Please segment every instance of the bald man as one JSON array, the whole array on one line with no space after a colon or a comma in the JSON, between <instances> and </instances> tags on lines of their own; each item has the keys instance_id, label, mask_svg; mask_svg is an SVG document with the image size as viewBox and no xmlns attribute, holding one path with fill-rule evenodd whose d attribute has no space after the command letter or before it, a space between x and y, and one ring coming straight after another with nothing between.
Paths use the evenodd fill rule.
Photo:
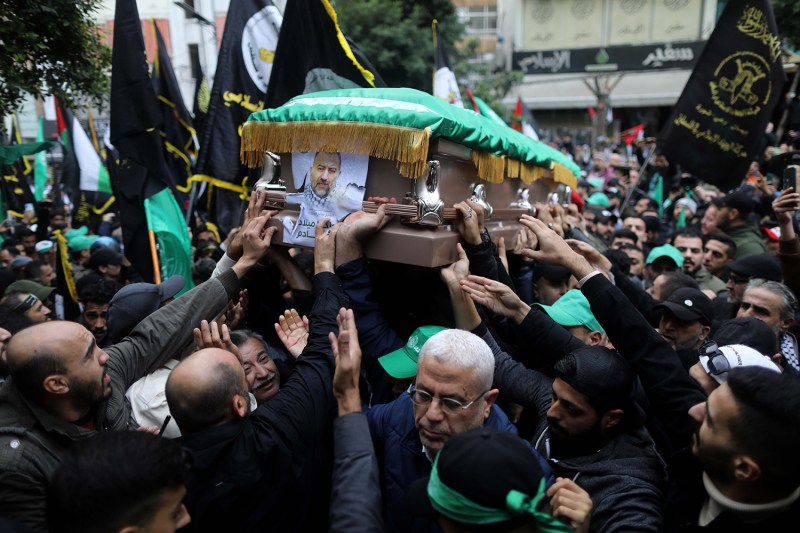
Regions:
<instances>
[{"instance_id":1,"label":"bald man","mask_svg":"<svg viewBox=\"0 0 800 533\"><path fill-rule=\"evenodd\" d=\"M231 270L200 285L143 320L125 340L104 350L98 347L92 334L80 324L63 321L48 322L32 326L13 335L6 348L6 357L11 376L0 389L0 491L0 515L10 515L36 531L45 529L45 486L52 477L65 452L77 441L90 437L97 431L132 429L130 407L125 400L126 389L135 381L159 367L168 359L191 350L193 336L191 326L205 319L212 320L227 307L228 300L239 294L241 278L267 251L273 230L263 231L269 215L251 221L244 233L244 254Z\"/></svg>"},{"instance_id":2,"label":"bald man","mask_svg":"<svg viewBox=\"0 0 800 533\"><path fill-rule=\"evenodd\" d=\"M167 381L166 392L169 408L183 435L180 440L191 456L192 469L188 475L186 505L193 519L186 531L266 531L327 531L327 506L331 479L330 450L324 444L331 427L336 403L332 397L333 360L328 334L337 330L337 314L347 301L333 270L335 231L325 234L322 223L317 226L315 246L314 306L311 311L308 343L296 363L294 370L277 394L250 413L245 372L235 356L222 350L209 348L196 352L177 365Z\"/></svg>"}]
</instances>

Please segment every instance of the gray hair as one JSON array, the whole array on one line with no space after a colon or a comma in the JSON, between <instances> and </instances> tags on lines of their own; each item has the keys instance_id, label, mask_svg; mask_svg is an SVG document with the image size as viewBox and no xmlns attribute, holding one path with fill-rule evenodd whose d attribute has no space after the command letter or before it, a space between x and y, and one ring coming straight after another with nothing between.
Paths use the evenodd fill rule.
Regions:
<instances>
[{"instance_id":1,"label":"gray hair","mask_svg":"<svg viewBox=\"0 0 800 533\"><path fill-rule=\"evenodd\" d=\"M467 331L455 329L447 329L437 333L428 339L419 351L418 364L420 366L426 357L433 357L437 362L461 369L467 369L472 371L472 381L480 391L491 389L494 373L495 362L493 353L485 341L476 335Z\"/></svg>"},{"instance_id":2,"label":"gray hair","mask_svg":"<svg viewBox=\"0 0 800 533\"><path fill-rule=\"evenodd\" d=\"M784 284L774 281L770 281L760 278L755 278L750 280L744 292L744 294L755 288L762 288L781 297L780 316L781 320L793 318L798 306L798 302L796 297L792 291Z\"/></svg>"}]
</instances>

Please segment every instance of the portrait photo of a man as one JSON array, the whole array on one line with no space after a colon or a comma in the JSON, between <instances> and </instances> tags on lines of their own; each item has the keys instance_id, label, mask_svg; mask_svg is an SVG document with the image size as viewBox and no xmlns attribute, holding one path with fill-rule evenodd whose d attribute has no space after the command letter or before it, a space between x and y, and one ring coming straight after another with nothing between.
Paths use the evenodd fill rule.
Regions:
<instances>
[{"instance_id":1,"label":"portrait photo of a man","mask_svg":"<svg viewBox=\"0 0 800 533\"><path fill-rule=\"evenodd\" d=\"M288 219L284 219L284 241L300 245L313 246L315 225L321 220L328 217L333 225L353 211L360 210L364 196L369 157L330 151L292 153L292 169L295 185L298 192L287 195L287 203L300 204L300 212L297 222L293 224Z\"/></svg>"}]
</instances>

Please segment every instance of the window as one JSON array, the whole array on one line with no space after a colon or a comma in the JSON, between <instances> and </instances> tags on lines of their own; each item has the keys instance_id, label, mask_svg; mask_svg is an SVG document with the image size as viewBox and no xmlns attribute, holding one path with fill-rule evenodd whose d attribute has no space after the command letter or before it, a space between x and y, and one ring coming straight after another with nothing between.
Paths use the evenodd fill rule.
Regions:
<instances>
[{"instance_id":1,"label":"window","mask_svg":"<svg viewBox=\"0 0 800 533\"><path fill-rule=\"evenodd\" d=\"M200 68L200 62L199 49L197 44L189 44L188 47L189 53L192 78L197 79L201 77Z\"/></svg>"},{"instance_id":2,"label":"window","mask_svg":"<svg viewBox=\"0 0 800 533\"><path fill-rule=\"evenodd\" d=\"M467 35L496 35L497 31L497 5L482 6L457 7L457 13L460 21L464 24Z\"/></svg>"}]
</instances>

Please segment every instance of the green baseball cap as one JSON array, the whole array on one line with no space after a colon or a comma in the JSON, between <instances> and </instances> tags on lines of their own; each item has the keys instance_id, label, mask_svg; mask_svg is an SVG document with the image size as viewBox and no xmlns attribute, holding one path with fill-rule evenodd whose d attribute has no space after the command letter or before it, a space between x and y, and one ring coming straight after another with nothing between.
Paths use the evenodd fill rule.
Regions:
<instances>
[{"instance_id":1,"label":"green baseball cap","mask_svg":"<svg viewBox=\"0 0 800 533\"><path fill-rule=\"evenodd\" d=\"M3 294L6 295L17 292L24 293L28 293L32 294L41 301L48 299L55 289L54 287L47 287L31 280L18 280L9 285Z\"/></svg>"},{"instance_id":2,"label":"green baseball cap","mask_svg":"<svg viewBox=\"0 0 800 533\"><path fill-rule=\"evenodd\" d=\"M564 327L585 326L591 331L599 331L604 333L604 329L596 319L591 310L589 302L580 290L576 289L572 289L559 298L554 304L550 306L539 304L533 304L538 306L550 316L555 322Z\"/></svg>"},{"instance_id":3,"label":"green baseball cap","mask_svg":"<svg viewBox=\"0 0 800 533\"><path fill-rule=\"evenodd\" d=\"M68 247L69 251L74 252L86 250L90 249L92 245L99 237L95 235L91 235L89 236L76 236L71 239L68 243Z\"/></svg>"},{"instance_id":4,"label":"green baseball cap","mask_svg":"<svg viewBox=\"0 0 800 533\"><path fill-rule=\"evenodd\" d=\"M590 205L599 205L606 208L610 207L610 203L609 199L607 195L603 193L598 191L593 193L587 198L586 203Z\"/></svg>"},{"instance_id":5,"label":"green baseball cap","mask_svg":"<svg viewBox=\"0 0 800 533\"><path fill-rule=\"evenodd\" d=\"M670 244L664 244L664 245L653 248L648 255L646 261L647 265L651 264L656 260L662 257L666 257L672 259L679 269L683 267L684 258L679 250Z\"/></svg>"},{"instance_id":6,"label":"green baseball cap","mask_svg":"<svg viewBox=\"0 0 800 533\"><path fill-rule=\"evenodd\" d=\"M64 237L69 241L77 237L82 237L87 235L89 227L83 226L79 228L74 228L69 230L64 233Z\"/></svg>"},{"instance_id":7,"label":"green baseball cap","mask_svg":"<svg viewBox=\"0 0 800 533\"><path fill-rule=\"evenodd\" d=\"M448 329L440 326L421 326L414 331L406 344L401 348L385 355L379 358L378 361L390 376L401 379L413 377L417 374L417 364L419 353L422 347L428 339L437 333L446 329Z\"/></svg>"}]
</instances>

